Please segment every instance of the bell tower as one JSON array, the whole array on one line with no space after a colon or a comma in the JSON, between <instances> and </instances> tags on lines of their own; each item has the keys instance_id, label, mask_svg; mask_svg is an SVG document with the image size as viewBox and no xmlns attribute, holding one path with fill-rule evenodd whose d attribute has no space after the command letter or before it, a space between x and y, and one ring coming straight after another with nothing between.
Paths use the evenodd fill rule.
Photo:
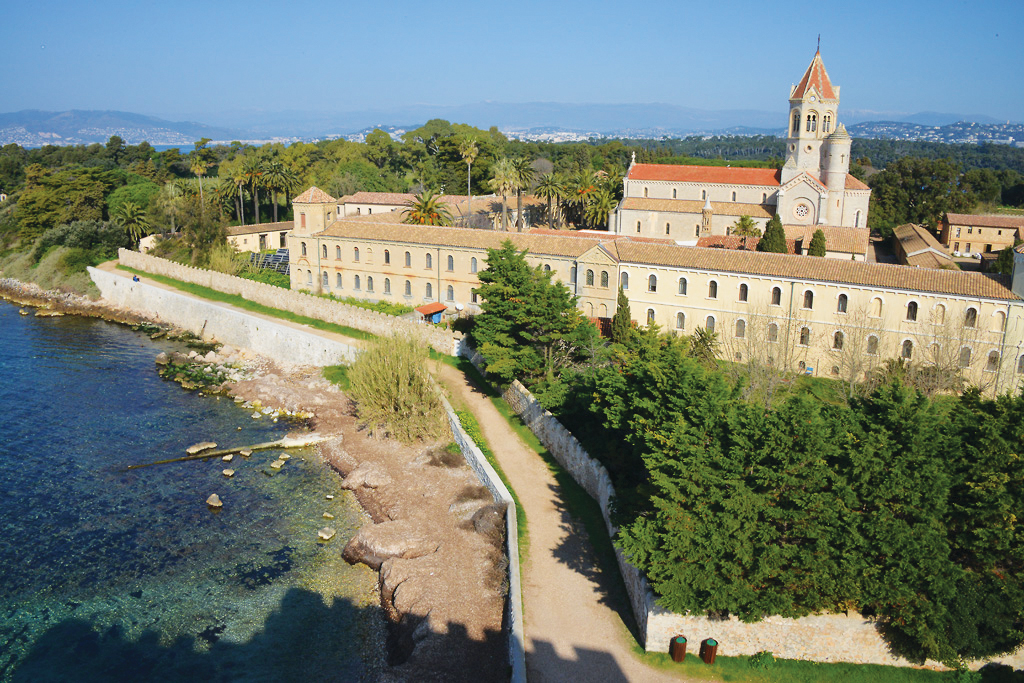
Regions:
<instances>
[{"instance_id":1,"label":"bell tower","mask_svg":"<svg viewBox=\"0 0 1024 683\"><path fill-rule=\"evenodd\" d=\"M832 85L818 50L799 83L791 88L789 103L788 132L785 164L782 171L782 183L784 184L804 171L820 180L822 165L822 141L836 130L840 87Z\"/></svg>"}]
</instances>

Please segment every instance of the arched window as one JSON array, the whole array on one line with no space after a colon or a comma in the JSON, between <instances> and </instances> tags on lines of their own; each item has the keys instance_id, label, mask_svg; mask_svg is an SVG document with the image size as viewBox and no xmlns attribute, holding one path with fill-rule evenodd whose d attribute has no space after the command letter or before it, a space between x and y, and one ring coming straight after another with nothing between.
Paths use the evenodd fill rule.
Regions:
<instances>
[{"instance_id":1,"label":"arched window","mask_svg":"<svg viewBox=\"0 0 1024 683\"><path fill-rule=\"evenodd\" d=\"M824 133L829 133L831 130L831 121L832 117L830 112L823 113L822 124L822 129Z\"/></svg>"},{"instance_id":2,"label":"arched window","mask_svg":"<svg viewBox=\"0 0 1024 683\"><path fill-rule=\"evenodd\" d=\"M998 370L999 366L1000 357L998 351L993 350L989 354L987 359L986 370L992 372Z\"/></svg>"},{"instance_id":3,"label":"arched window","mask_svg":"<svg viewBox=\"0 0 1024 683\"><path fill-rule=\"evenodd\" d=\"M373 262L373 252L372 248L367 248L366 253L366 262L372 264Z\"/></svg>"},{"instance_id":4,"label":"arched window","mask_svg":"<svg viewBox=\"0 0 1024 683\"><path fill-rule=\"evenodd\" d=\"M577 279L577 267L573 265L570 269L570 280L575 286Z\"/></svg>"},{"instance_id":5,"label":"arched window","mask_svg":"<svg viewBox=\"0 0 1024 683\"><path fill-rule=\"evenodd\" d=\"M411 267L411 254L408 250L405 253L405 267Z\"/></svg>"},{"instance_id":6,"label":"arched window","mask_svg":"<svg viewBox=\"0 0 1024 683\"><path fill-rule=\"evenodd\" d=\"M835 331L833 339L833 349L838 350L842 350L844 345L844 335L842 331Z\"/></svg>"},{"instance_id":7,"label":"arched window","mask_svg":"<svg viewBox=\"0 0 1024 683\"><path fill-rule=\"evenodd\" d=\"M684 329L685 325L685 314L682 312L677 312L676 317L676 328L680 330Z\"/></svg>"},{"instance_id":8,"label":"arched window","mask_svg":"<svg viewBox=\"0 0 1024 683\"><path fill-rule=\"evenodd\" d=\"M848 296L845 294L840 294L837 299L837 313L846 313L848 306Z\"/></svg>"},{"instance_id":9,"label":"arched window","mask_svg":"<svg viewBox=\"0 0 1024 683\"><path fill-rule=\"evenodd\" d=\"M805 372L807 366L805 361L801 360L798 364L798 369L801 373Z\"/></svg>"},{"instance_id":10,"label":"arched window","mask_svg":"<svg viewBox=\"0 0 1024 683\"><path fill-rule=\"evenodd\" d=\"M712 299L716 299L718 290L718 284L715 280L710 280L708 288L708 297Z\"/></svg>"},{"instance_id":11,"label":"arched window","mask_svg":"<svg viewBox=\"0 0 1024 683\"><path fill-rule=\"evenodd\" d=\"M879 341L878 337L874 335L870 335L867 340L866 353L870 355L877 355L878 349L878 345Z\"/></svg>"},{"instance_id":12,"label":"arched window","mask_svg":"<svg viewBox=\"0 0 1024 683\"><path fill-rule=\"evenodd\" d=\"M912 358L913 350L913 344L911 340L906 340L902 343L901 350L901 357L908 360Z\"/></svg>"},{"instance_id":13,"label":"arched window","mask_svg":"<svg viewBox=\"0 0 1024 683\"><path fill-rule=\"evenodd\" d=\"M433 298L432 288L432 284L428 282L425 287L425 297L429 299Z\"/></svg>"},{"instance_id":14,"label":"arched window","mask_svg":"<svg viewBox=\"0 0 1024 683\"><path fill-rule=\"evenodd\" d=\"M670 223L666 222L665 227L665 234L668 235L670 234Z\"/></svg>"},{"instance_id":15,"label":"arched window","mask_svg":"<svg viewBox=\"0 0 1024 683\"><path fill-rule=\"evenodd\" d=\"M384 252L384 264L386 265L390 265L390 254L389 250L385 249Z\"/></svg>"},{"instance_id":16,"label":"arched window","mask_svg":"<svg viewBox=\"0 0 1024 683\"><path fill-rule=\"evenodd\" d=\"M745 338L745 321L741 319L736 321L735 326L735 338Z\"/></svg>"},{"instance_id":17,"label":"arched window","mask_svg":"<svg viewBox=\"0 0 1024 683\"><path fill-rule=\"evenodd\" d=\"M643 197L647 198L648 196L648 189L645 185L643 188Z\"/></svg>"},{"instance_id":18,"label":"arched window","mask_svg":"<svg viewBox=\"0 0 1024 683\"><path fill-rule=\"evenodd\" d=\"M341 289L343 288L342 281L342 274L337 272L336 277L336 289Z\"/></svg>"},{"instance_id":19,"label":"arched window","mask_svg":"<svg viewBox=\"0 0 1024 683\"><path fill-rule=\"evenodd\" d=\"M454 269L454 259L452 255L448 255L447 258L447 271L451 273Z\"/></svg>"},{"instance_id":20,"label":"arched window","mask_svg":"<svg viewBox=\"0 0 1024 683\"><path fill-rule=\"evenodd\" d=\"M647 324L650 325L655 322L655 312L653 308L649 308L647 311Z\"/></svg>"},{"instance_id":21,"label":"arched window","mask_svg":"<svg viewBox=\"0 0 1024 683\"><path fill-rule=\"evenodd\" d=\"M1022 355L1019 360L1018 363L1017 370L1018 374L1024 374L1024 355Z\"/></svg>"},{"instance_id":22,"label":"arched window","mask_svg":"<svg viewBox=\"0 0 1024 683\"><path fill-rule=\"evenodd\" d=\"M916 321L918 312L918 306L917 302L912 301L907 304L906 317L906 321Z\"/></svg>"},{"instance_id":23,"label":"arched window","mask_svg":"<svg viewBox=\"0 0 1024 683\"><path fill-rule=\"evenodd\" d=\"M657 292L657 279L656 275L652 274L649 277L649 292Z\"/></svg>"},{"instance_id":24,"label":"arched window","mask_svg":"<svg viewBox=\"0 0 1024 683\"><path fill-rule=\"evenodd\" d=\"M323 245L322 246L322 258L326 260L328 257L328 249L326 244L325 244Z\"/></svg>"},{"instance_id":25,"label":"arched window","mask_svg":"<svg viewBox=\"0 0 1024 683\"><path fill-rule=\"evenodd\" d=\"M806 122L806 132L816 132L817 128L817 114L813 112L807 115Z\"/></svg>"},{"instance_id":26,"label":"arched window","mask_svg":"<svg viewBox=\"0 0 1024 683\"><path fill-rule=\"evenodd\" d=\"M354 278L354 289L358 291L361 287L361 280L359 275L355 275Z\"/></svg>"},{"instance_id":27,"label":"arched window","mask_svg":"<svg viewBox=\"0 0 1024 683\"><path fill-rule=\"evenodd\" d=\"M477 273L478 271L478 265L477 258L472 256L471 261L471 273Z\"/></svg>"},{"instance_id":28,"label":"arched window","mask_svg":"<svg viewBox=\"0 0 1024 683\"><path fill-rule=\"evenodd\" d=\"M335 259L340 261L341 257L341 248L340 246L336 246L336 254Z\"/></svg>"},{"instance_id":29,"label":"arched window","mask_svg":"<svg viewBox=\"0 0 1024 683\"><path fill-rule=\"evenodd\" d=\"M800 331L800 337L799 344L803 346L810 346L810 335L811 333L809 327L802 327Z\"/></svg>"},{"instance_id":30,"label":"arched window","mask_svg":"<svg viewBox=\"0 0 1024 683\"><path fill-rule=\"evenodd\" d=\"M307 245L305 242L301 242L301 255L303 256L307 256Z\"/></svg>"},{"instance_id":31,"label":"arched window","mask_svg":"<svg viewBox=\"0 0 1024 683\"><path fill-rule=\"evenodd\" d=\"M428 253L425 256L425 268L428 269L432 269L432 254Z\"/></svg>"},{"instance_id":32,"label":"arched window","mask_svg":"<svg viewBox=\"0 0 1024 683\"><path fill-rule=\"evenodd\" d=\"M550 272L551 270L551 268L549 264L544 264L543 267L543 271L546 272Z\"/></svg>"},{"instance_id":33,"label":"arched window","mask_svg":"<svg viewBox=\"0 0 1024 683\"><path fill-rule=\"evenodd\" d=\"M880 297L876 297L872 299L870 310L870 317L878 318L882 316L883 303Z\"/></svg>"},{"instance_id":34,"label":"arched window","mask_svg":"<svg viewBox=\"0 0 1024 683\"><path fill-rule=\"evenodd\" d=\"M781 305L781 295L782 293L781 288L777 287L772 288L771 305Z\"/></svg>"},{"instance_id":35,"label":"arched window","mask_svg":"<svg viewBox=\"0 0 1024 683\"><path fill-rule=\"evenodd\" d=\"M622 272L620 276L620 285L623 290L628 290L629 284L629 277L627 272Z\"/></svg>"},{"instance_id":36,"label":"arched window","mask_svg":"<svg viewBox=\"0 0 1024 683\"><path fill-rule=\"evenodd\" d=\"M977 321L977 310L973 307L966 310L964 326L968 328L972 328L976 327Z\"/></svg>"},{"instance_id":37,"label":"arched window","mask_svg":"<svg viewBox=\"0 0 1024 683\"><path fill-rule=\"evenodd\" d=\"M959 366L962 368L968 368L971 363L971 351L970 347L961 347L959 358Z\"/></svg>"},{"instance_id":38,"label":"arched window","mask_svg":"<svg viewBox=\"0 0 1024 683\"><path fill-rule=\"evenodd\" d=\"M749 290L748 285L744 283L745 284L740 284L739 289L739 301L744 302L748 301L748 294Z\"/></svg>"},{"instance_id":39,"label":"arched window","mask_svg":"<svg viewBox=\"0 0 1024 683\"><path fill-rule=\"evenodd\" d=\"M327 272L328 271L323 271L322 276L322 286L325 287L329 287L329 276Z\"/></svg>"},{"instance_id":40,"label":"arched window","mask_svg":"<svg viewBox=\"0 0 1024 683\"><path fill-rule=\"evenodd\" d=\"M791 132L794 137L799 133L800 121L800 116L799 111L795 110L794 109L792 117L792 127Z\"/></svg>"},{"instance_id":41,"label":"arched window","mask_svg":"<svg viewBox=\"0 0 1024 683\"><path fill-rule=\"evenodd\" d=\"M609 284L609 275L608 271L602 271L600 278L600 286L603 288L608 288Z\"/></svg>"},{"instance_id":42,"label":"arched window","mask_svg":"<svg viewBox=\"0 0 1024 683\"><path fill-rule=\"evenodd\" d=\"M687 295L687 285L688 283L686 277L680 277L678 281L678 294L683 295Z\"/></svg>"},{"instance_id":43,"label":"arched window","mask_svg":"<svg viewBox=\"0 0 1024 683\"><path fill-rule=\"evenodd\" d=\"M803 309L813 309L813 302L814 296L812 291L808 290L804 292L803 301Z\"/></svg>"},{"instance_id":44,"label":"arched window","mask_svg":"<svg viewBox=\"0 0 1024 683\"><path fill-rule=\"evenodd\" d=\"M446 292L446 296L448 301L453 301L454 299L454 290L453 286L449 285L447 288Z\"/></svg>"},{"instance_id":45,"label":"arched window","mask_svg":"<svg viewBox=\"0 0 1024 683\"><path fill-rule=\"evenodd\" d=\"M588 269L585 276L585 281L587 286L594 286L594 270Z\"/></svg>"},{"instance_id":46,"label":"arched window","mask_svg":"<svg viewBox=\"0 0 1024 683\"><path fill-rule=\"evenodd\" d=\"M778 325L774 323L770 323L768 326L768 342L778 342Z\"/></svg>"},{"instance_id":47,"label":"arched window","mask_svg":"<svg viewBox=\"0 0 1024 683\"><path fill-rule=\"evenodd\" d=\"M312 273L311 271L307 271L307 285L312 285Z\"/></svg>"},{"instance_id":48,"label":"arched window","mask_svg":"<svg viewBox=\"0 0 1024 683\"><path fill-rule=\"evenodd\" d=\"M767 193L762 193L762 203L767 203Z\"/></svg>"},{"instance_id":49,"label":"arched window","mask_svg":"<svg viewBox=\"0 0 1024 683\"><path fill-rule=\"evenodd\" d=\"M933 324L940 325L944 323L946 309L944 305L940 304L935 307L933 314Z\"/></svg>"},{"instance_id":50,"label":"arched window","mask_svg":"<svg viewBox=\"0 0 1024 683\"><path fill-rule=\"evenodd\" d=\"M301 228L305 228L306 226L306 215L303 211L301 214L300 212L300 224ZM303 255L305 255L305 252L303 252Z\"/></svg>"},{"instance_id":51,"label":"arched window","mask_svg":"<svg viewBox=\"0 0 1024 683\"><path fill-rule=\"evenodd\" d=\"M672 198L675 199L677 198L677 189L675 188L673 188L672 193Z\"/></svg>"},{"instance_id":52,"label":"arched window","mask_svg":"<svg viewBox=\"0 0 1024 683\"><path fill-rule=\"evenodd\" d=\"M731 197L732 201L735 202L737 198L737 193L734 191L733 190Z\"/></svg>"},{"instance_id":53,"label":"arched window","mask_svg":"<svg viewBox=\"0 0 1024 683\"><path fill-rule=\"evenodd\" d=\"M1006 316L1002 311L997 311L993 317L991 331L1001 332L1005 330Z\"/></svg>"},{"instance_id":54,"label":"arched window","mask_svg":"<svg viewBox=\"0 0 1024 683\"><path fill-rule=\"evenodd\" d=\"M353 261L355 262L359 262L360 260L360 252L358 247L354 247L353 250Z\"/></svg>"},{"instance_id":55,"label":"arched window","mask_svg":"<svg viewBox=\"0 0 1024 683\"><path fill-rule=\"evenodd\" d=\"M391 294L391 285L390 280L389 278L385 278L384 283L384 294Z\"/></svg>"},{"instance_id":56,"label":"arched window","mask_svg":"<svg viewBox=\"0 0 1024 683\"><path fill-rule=\"evenodd\" d=\"M410 296L412 295L411 286L411 281L409 280L405 280L404 291L404 295L406 296Z\"/></svg>"},{"instance_id":57,"label":"arched window","mask_svg":"<svg viewBox=\"0 0 1024 683\"><path fill-rule=\"evenodd\" d=\"M861 210L860 212L859 210L855 212L855 226L853 227L860 227L861 217Z\"/></svg>"},{"instance_id":58,"label":"arched window","mask_svg":"<svg viewBox=\"0 0 1024 683\"><path fill-rule=\"evenodd\" d=\"M707 332L712 333L715 331L715 320L714 316L710 315L706 319L706 328Z\"/></svg>"},{"instance_id":59,"label":"arched window","mask_svg":"<svg viewBox=\"0 0 1024 683\"><path fill-rule=\"evenodd\" d=\"M636 226L636 232L639 234L641 231L641 222L639 221L637 221Z\"/></svg>"},{"instance_id":60,"label":"arched window","mask_svg":"<svg viewBox=\"0 0 1024 683\"><path fill-rule=\"evenodd\" d=\"M373 292L374 290L373 284L373 280L372 276L367 276L366 281L367 279L367 291L369 292Z\"/></svg>"},{"instance_id":61,"label":"arched window","mask_svg":"<svg viewBox=\"0 0 1024 683\"><path fill-rule=\"evenodd\" d=\"M706 200L707 198L707 194L706 190L702 190L701 195L701 200Z\"/></svg>"}]
</instances>

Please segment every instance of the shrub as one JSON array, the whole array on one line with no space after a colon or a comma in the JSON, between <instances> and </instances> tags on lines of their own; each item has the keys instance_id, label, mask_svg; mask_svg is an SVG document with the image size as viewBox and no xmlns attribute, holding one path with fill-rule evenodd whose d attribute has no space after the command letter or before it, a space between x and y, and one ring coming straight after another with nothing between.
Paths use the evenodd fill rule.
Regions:
<instances>
[{"instance_id":1,"label":"shrub","mask_svg":"<svg viewBox=\"0 0 1024 683\"><path fill-rule=\"evenodd\" d=\"M776 660L773 654L769 651L761 651L751 655L748 659L748 666L753 669L758 670L768 670L774 667Z\"/></svg>"},{"instance_id":2,"label":"shrub","mask_svg":"<svg viewBox=\"0 0 1024 683\"><path fill-rule=\"evenodd\" d=\"M392 335L375 341L352 366L348 374L351 385L351 394L357 403L360 418L375 431L407 442L440 437L445 431L447 424L438 391L427 368L429 357L426 347L410 336Z\"/></svg>"}]
</instances>

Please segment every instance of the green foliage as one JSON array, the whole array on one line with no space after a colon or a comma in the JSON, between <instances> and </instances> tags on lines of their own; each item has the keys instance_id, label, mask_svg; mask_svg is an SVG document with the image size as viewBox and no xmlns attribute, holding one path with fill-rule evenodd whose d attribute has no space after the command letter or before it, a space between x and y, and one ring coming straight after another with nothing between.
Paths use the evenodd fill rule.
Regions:
<instances>
[{"instance_id":1,"label":"green foliage","mask_svg":"<svg viewBox=\"0 0 1024 683\"><path fill-rule=\"evenodd\" d=\"M748 659L748 664L751 669L762 671L771 670L776 665L776 660L773 654L769 651L761 651L751 655Z\"/></svg>"},{"instance_id":2,"label":"green foliage","mask_svg":"<svg viewBox=\"0 0 1024 683\"><path fill-rule=\"evenodd\" d=\"M613 316L611 326L611 338L614 343L625 345L630 345L633 329L633 325L629 301L621 285L619 287L615 314Z\"/></svg>"},{"instance_id":3,"label":"green foliage","mask_svg":"<svg viewBox=\"0 0 1024 683\"><path fill-rule=\"evenodd\" d=\"M69 169L52 172L38 165L26 168L26 187L19 198L16 213L23 238L34 239L50 228L80 220L102 220L105 216L105 196L117 183L117 177L109 172L89 168Z\"/></svg>"},{"instance_id":4,"label":"green foliage","mask_svg":"<svg viewBox=\"0 0 1024 683\"><path fill-rule=\"evenodd\" d=\"M160 193L161 188L158 184L137 176L134 181L115 190L106 198L109 215L115 215L121 206L129 202L145 209L149 204L153 197Z\"/></svg>"},{"instance_id":5,"label":"green foliage","mask_svg":"<svg viewBox=\"0 0 1024 683\"><path fill-rule=\"evenodd\" d=\"M712 368L716 367L721 345L717 333L704 327L698 327L690 338L689 345L689 356L699 362L706 367Z\"/></svg>"},{"instance_id":6,"label":"green foliage","mask_svg":"<svg viewBox=\"0 0 1024 683\"><path fill-rule=\"evenodd\" d=\"M788 253L785 234L780 217L776 214L771 217L766 226L763 237L759 241L757 245L757 251L777 253Z\"/></svg>"},{"instance_id":7,"label":"green foliage","mask_svg":"<svg viewBox=\"0 0 1024 683\"><path fill-rule=\"evenodd\" d=\"M960 182L960 167L950 160L932 160L910 157L904 157L886 167L883 171L871 177L869 183L872 189L869 217L869 225L887 237L897 225L912 223L925 225L935 231L944 213L968 211L973 203Z\"/></svg>"},{"instance_id":8,"label":"green foliage","mask_svg":"<svg viewBox=\"0 0 1024 683\"><path fill-rule=\"evenodd\" d=\"M752 218L747 215L742 215L732 227L731 232L733 235L745 237L761 237L762 233Z\"/></svg>"},{"instance_id":9,"label":"green foliage","mask_svg":"<svg viewBox=\"0 0 1024 683\"><path fill-rule=\"evenodd\" d=\"M324 378L340 387L342 391L349 392L351 384L348 374L349 372L349 367L344 365L335 365L331 366L325 366L322 370L322 374Z\"/></svg>"},{"instance_id":10,"label":"green foliage","mask_svg":"<svg viewBox=\"0 0 1024 683\"><path fill-rule=\"evenodd\" d=\"M1000 251L992 267L992 271L1008 276L1012 275L1014 259L1014 249L1022 242L1018 239L1015 239L1015 243L1013 247L1006 247Z\"/></svg>"},{"instance_id":11,"label":"green foliage","mask_svg":"<svg viewBox=\"0 0 1024 683\"><path fill-rule=\"evenodd\" d=\"M357 403L359 416L376 434L389 435L402 441L439 438L447 427L444 409L441 403L437 387L427 368L429 356L426 347L411 337L397 335L379 339L360 355L349 371L350 393Z\"/></svg>"},{"instance_id":12,"label":"green foliage","mask_svg":"<svg viewBox=\"0 0 1024 683\"><path fill-rule=\"evenodd\" d=\"M431 192L423 192L415 196L404 218L404 222L421 225L451 226L451 214L448 208L441 201L441 197Z\"/></svg>"},{"instance_id":13,"label":"green foliage","mask_svg":"<svg viewBox=\"0 0 1024 683\"><path fill-rule=\"evenodd\" d=\"M268 270L245 271L239 272L238 276L243 278L286 289L290 289L290 276L275 270Z\"/></svg>"},{"instance_id":14,"label":"green foliage","mask_svg":"<svg viewBox=\"0 0 1024 683\"><path fill-rule=\"evenodd\" d=\"M813 234L808 250L808 255L819 257L826 257L826 239L823 231L819 227Z\"/></svg>"},{"instance_id":15,"label":"green foliage","mask_svg":"<svg viewBox=\"0 0 1024 683\"><path fill-rule=\"evenodd\" d=\"M81 220L48 230L36 241L33 252L33 261L39 261L47 251L59 245L82 251L92 252L100 262L116 257L118 248L127 248L131 246L131 241L119 226L94 220Z\"/></svg>"}]
</instances>

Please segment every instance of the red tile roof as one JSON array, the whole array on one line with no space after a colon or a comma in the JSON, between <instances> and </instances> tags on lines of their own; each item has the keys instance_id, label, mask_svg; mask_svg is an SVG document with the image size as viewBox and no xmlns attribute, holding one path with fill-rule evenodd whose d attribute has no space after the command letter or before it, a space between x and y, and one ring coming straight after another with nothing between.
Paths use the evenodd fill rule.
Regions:
<instances>
[{"instance_id":1,"label":"red tile roof","mask_svg":"<svg viewBox=\"0 0 1024 683\"><path fill-rule=\"evenodd\" d=\"M781 182L781 171L776 169L749 168L658 164L633 164L627 177L633 180L671 181L716 184L771 186L779 186Z\"/></svg>"},{"instance_id":2,"label":"red tile roof","mask_svg":"<svg viewBox=\"0 0 1024 683\"><path fill-rule=\"evenodd\" d=\"M813 86L823 99L835 100L837 97L820 56L820 52L817 52L807 70L791 96L791 99L803 99Z\"/></svg>"},{"instance_id":3,"label":"red tile roof","mask_svg":"<svg viewBox=\"0 0 1024 683\"><path fill-rule=\"evenodd\" d=\"M447 309L445 304L438 302L432 302L434 303L429 303L416 308L415 310L425 316L432 315Z\"/></svg>"},{"instance_id":4,"label":"red tile roof","mask_svg":"<svg viewBox=\"0 0 1024 683\"><path fill-rule=\"evenodd\" d=\"M950 225L955 225L979 227L1008 228L1024 229L1024 216L992 215L979 215L948 213L947 220Z\"/></svg>"},{"instance_id":5,"label":"red tile roof","mask_svg":"<svg viewBox=\"0 0 1024 683\"><path fill-rule=\"evenodd\" d=\"M699 238L696 245L697 247L708 248L721 248L735 250L756 251L757 244L759 243L761 238L755 237L749 237L712 235ZM792 239L786 239L787 248L788 254L796 254L796 240Z\"/></svg>"},{"instance_id":6,"label":"red tile roof","mask_svg":"<svg viewBox=\"0 0 1024 683\"><path fill-rule=\"evenodd\" d=\"M561 230L546 228L532 228L527 231L529 234L546 235L565 237L573 237L606 240L624 240L660 244L676 244L675 240L671 239L647 237L639 237L595 230Z\"/></svg>"},{"instance_id":7,"label":"red tile roof","mask_svg":"<svg viewBox=\"0 0 1024 683\"><path fill-rule=\"evenodd\" d=\"M293 203L336 203L338 200L322 190L312 185L309 189L293 199Z\"/></svg>"},{"instance_id":8,"label":"red tile roof","mask_svg":"<svg viewBox=\"0 0 1024 683\"><path fill-rule=\"evenodd\" d=\"M869 186L852 175L847 173L845 184L845 189L852 190L870 190Z\"/></svg>"}]
</instances>

